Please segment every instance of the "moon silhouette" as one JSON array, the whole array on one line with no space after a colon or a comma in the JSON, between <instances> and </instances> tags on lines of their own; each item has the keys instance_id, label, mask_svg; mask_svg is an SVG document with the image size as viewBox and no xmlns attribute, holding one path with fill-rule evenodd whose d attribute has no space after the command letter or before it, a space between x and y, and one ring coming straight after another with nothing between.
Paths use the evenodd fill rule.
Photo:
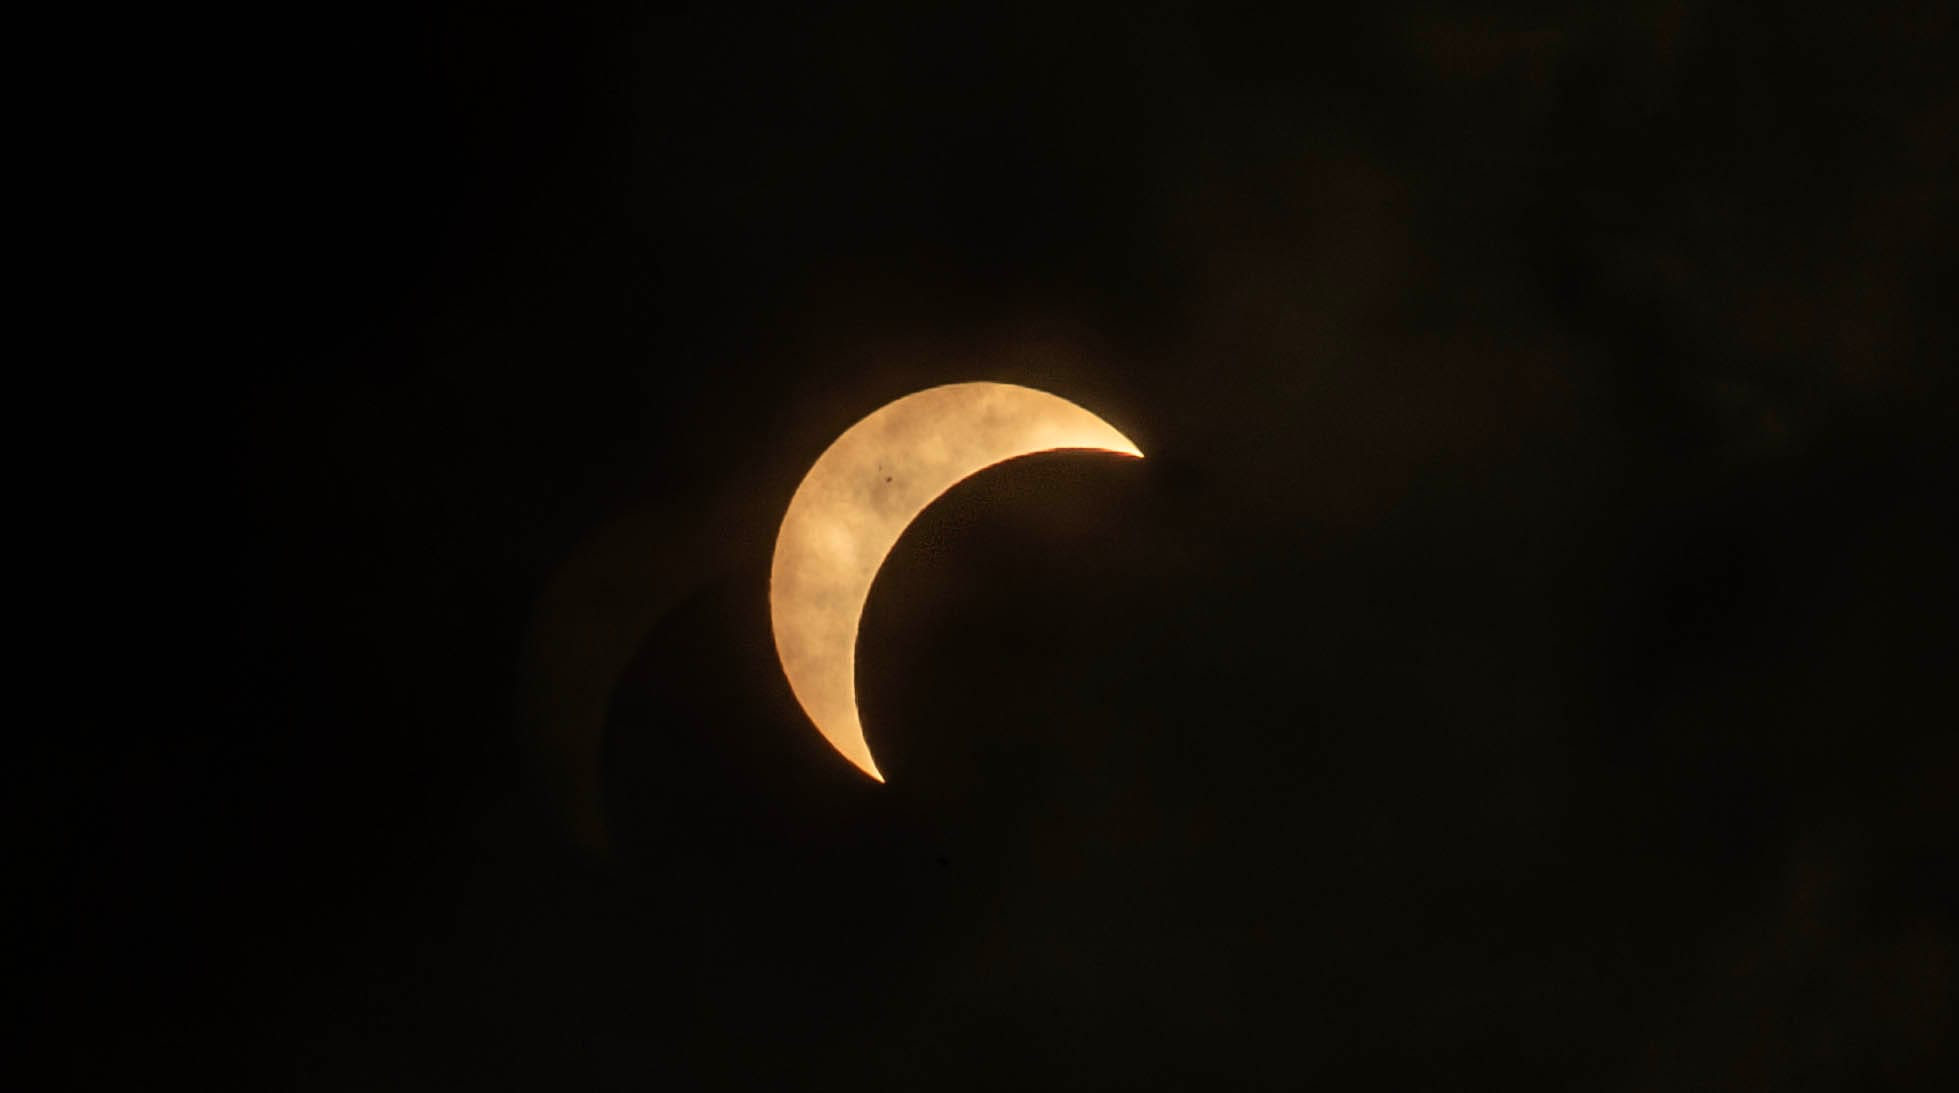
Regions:
<instances>
[{"instance_id":1,"label":"moon silhouette","mask_svg":"<svg viewBox=\"0 0 1959 1093\"><path fill-rule=\"evenodd\" d=\"M987 381L932 387L887 404L846 430L817 458L792 497L778 535L772 563L770 593L773 634L779 658L796 698L814 725L839 752L872 778L883 781L865 740L856 701L854 650L863 609L878 570L905 529L934 499L977 471L1019 456L1061 449L1095 450L1142 458L1142 452L1125 436L1097 416L1056 395L1020 386Z\"/></svg>"}]
</instances>

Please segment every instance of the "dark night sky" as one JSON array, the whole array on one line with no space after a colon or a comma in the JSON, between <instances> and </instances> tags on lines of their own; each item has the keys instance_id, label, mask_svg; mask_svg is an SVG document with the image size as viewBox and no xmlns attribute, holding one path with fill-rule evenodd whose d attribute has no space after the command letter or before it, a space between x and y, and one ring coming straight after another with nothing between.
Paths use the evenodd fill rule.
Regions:
<instances>
[{"instance_id":1,"label":"dark night sky","mask_svg":"<svg viewBox=\"0 0 1959 1093\"><path fill-rule=\"evenodd\" d=\"M1959 939L1935 882L1954 855L1953 536L1936 515L1955 476L1952 5L1642 3L1381 5L1279 16L1241 5L884 4L782 13L723 3L685 14L550 5L338 6L269 20L222 82L233 136L215 196L235 237L235 367L213 366L193 433L219 470L195 511L210 698L100 746L48 857L65 862L45 1019L93 1030L68 1061L85 1086L185 1072L211 1088L366 1090L1480 1088L1925 1089L1956 1060ZM891 784L864 781L803 722L772 658L765 587L773 524L815 453L858 417L918 387L973 378L1022 382L1077 400L1136 438L1148 461L1047 454L997 468L949 492L899 543L866 610L859 677L869 737Z\"/></svg>"}]
</instances>

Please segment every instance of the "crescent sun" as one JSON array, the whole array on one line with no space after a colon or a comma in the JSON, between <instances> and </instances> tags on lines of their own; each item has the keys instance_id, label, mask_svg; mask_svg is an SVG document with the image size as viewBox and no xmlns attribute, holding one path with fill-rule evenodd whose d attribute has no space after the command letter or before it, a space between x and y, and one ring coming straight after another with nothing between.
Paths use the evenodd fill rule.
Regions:
<instances>
[{"instance_id":1,"label":"crescent sun","mask_svg":"<svg viewBox=\"0 0 1959 1093\"><path fill-rule=\"evenodd\" d=\"M978 471L1016 457L1050 450L1085 449L1141 458L1143 453L1124 435L1097 416L1060 397L1026 387L990 382L969 382L929 388L888 403L846 430L816 460L791 498L776 541L771 570L770 598L773 635L781 664L802 710L834 748L872 778L883 781L865 740L856 701L855 646L864 606L878 570L908 525L941 494Z\"/></svg>"}]
</instances>

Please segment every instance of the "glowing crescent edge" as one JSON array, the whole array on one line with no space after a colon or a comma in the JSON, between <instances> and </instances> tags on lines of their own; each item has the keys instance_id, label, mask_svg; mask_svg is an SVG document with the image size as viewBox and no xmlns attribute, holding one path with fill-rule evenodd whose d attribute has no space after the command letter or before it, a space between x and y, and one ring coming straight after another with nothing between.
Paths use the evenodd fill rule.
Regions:
<instances>
[{"instance_id":1,"label":"glowing crescent edge","mask_svg":"<svg viewBox=\"0 0 1959 1093\"><path fill-rule=\"evenodd\" d=\"M1142 458L1142 452L1125 436L1097 416L1056 395L1010 384L974 381L929 388L890 402L846 430L815 461L792 497L777 537L770 580L771 622L779 659L801 708L834 748L872 778L883 781L866 742L855 701L855 646L863 609L879 568L910 523L941 494L978 471L1016 457L1050 450L1085 449Z\"/></svg>"}]
</instances>

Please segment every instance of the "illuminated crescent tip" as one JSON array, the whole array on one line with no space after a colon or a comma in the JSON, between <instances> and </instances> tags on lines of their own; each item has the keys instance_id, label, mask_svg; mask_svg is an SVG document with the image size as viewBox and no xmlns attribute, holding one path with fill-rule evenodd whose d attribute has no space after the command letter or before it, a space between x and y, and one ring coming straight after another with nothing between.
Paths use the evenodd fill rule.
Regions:
<instances>
[{"instance_id":1,"label":"illuminated crescent tip","mask_svg":"<svg viewBox=\"0 0 1959 1093\"><path fill-rule=\"evenodd\" d=\"M1043 451L1081 448L1143 458L1139 447L1101 418L1056 395L1010 384L975 382L929 388L891 402L850 427L818 457L793 495L778 534L771 570L771 622L779 658L800 706L834 748L872 778L883 782L864 737L855 693L855 646L863 609L877 572L904 530L933 500L970 475L1006 460Z\"/></svg>"}]
</instances>

